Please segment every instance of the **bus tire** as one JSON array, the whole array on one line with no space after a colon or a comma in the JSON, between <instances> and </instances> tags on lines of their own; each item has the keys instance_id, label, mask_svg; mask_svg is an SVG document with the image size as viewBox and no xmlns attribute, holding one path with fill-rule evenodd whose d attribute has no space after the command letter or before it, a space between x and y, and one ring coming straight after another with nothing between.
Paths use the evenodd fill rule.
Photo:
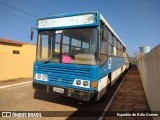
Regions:
<instances>
[{"instance_id":1,"label":"bus tire","mask_svg":"<svg viewBox=\"0 0 160 120\"><path fill-rule=\"evenodd\" d=\"M38 99L40 96L40 91L36 90L34 92L34 99Z\"/></svg>"}]
</instances>

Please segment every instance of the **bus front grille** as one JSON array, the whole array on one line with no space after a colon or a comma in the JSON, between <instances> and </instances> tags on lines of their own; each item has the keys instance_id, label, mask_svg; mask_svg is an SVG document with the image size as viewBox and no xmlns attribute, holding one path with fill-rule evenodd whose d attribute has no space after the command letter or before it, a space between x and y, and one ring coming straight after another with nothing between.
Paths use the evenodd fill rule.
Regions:
<instances>
[{"instance_id":1,"label":"bus front grille","mask_svg":"<svg viewBox=\"0 0 160 120\"><path fill-rule=\"evenodd\" d=\"M90 73L91 69L87 68L81 68L71 67L59 66L49 65L51 66L47 65L48 66L44 65L37 65L36 70L39 73L46 73L48 76L48 81L49 81L56 85L69 86L73 84L73 82L75 79L90 80Z\"/></svg>"}]
</instances>

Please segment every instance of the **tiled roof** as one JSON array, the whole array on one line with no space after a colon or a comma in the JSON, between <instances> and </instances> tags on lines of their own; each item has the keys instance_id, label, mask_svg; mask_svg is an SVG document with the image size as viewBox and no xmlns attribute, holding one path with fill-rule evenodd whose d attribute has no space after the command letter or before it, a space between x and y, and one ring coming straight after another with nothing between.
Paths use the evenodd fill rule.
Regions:
<instances>
[{"instance_id":1,"label":"tiled roof","mask_svg":"<svg viewBox=\"0 0 160 120\"><path fill-rule=\"evenodd\" d=\"M0 43L5 43L17 45L22 45L26 43L19 42L14 40L9 40L2 38L0 38Z\"/></svg>"}]
</instances>

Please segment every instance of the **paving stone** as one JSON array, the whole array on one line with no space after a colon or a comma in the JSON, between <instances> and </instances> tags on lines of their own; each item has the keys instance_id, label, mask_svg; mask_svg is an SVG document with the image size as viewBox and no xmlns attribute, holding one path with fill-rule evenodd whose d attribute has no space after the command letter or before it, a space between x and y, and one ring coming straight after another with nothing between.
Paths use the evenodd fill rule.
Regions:
<instances>
[{"instance_id":1,"label":"paving stone","mask_svg":"<svg viewBox=\"0 0 160 120\"><path fill-rule=\"evenodd\" d=\"M124 106L133 106L133 103L124 103Z\"/></svg>"},{"instance_id":2,"label":"paving stone","mask_svg":"<svg viewBox=\"0 0 160 120\"><path fill-rule=\"evenodd\" d=\"M132 70L129 70L128 74L122 84L114 99L111 104L109 108L109 111L150 111L143 87L139 76L139 72L135 69L130 69ZM121 117L105 117L104 120L137 120L152 120L152 118L150 117Z\"/></svg>"},{"instance_id":3,"label":"paving stone","mask_svg":"<svg viewBox=\"0 0 160 120\"><path fill-rule=\"evenodd\" d=\"M144 110L142 109L147 110L148 109L147 105L143 104L140 104L138 103L134 105L133 106L134 109L137 109Z\"/></svg>"}]
</instances>

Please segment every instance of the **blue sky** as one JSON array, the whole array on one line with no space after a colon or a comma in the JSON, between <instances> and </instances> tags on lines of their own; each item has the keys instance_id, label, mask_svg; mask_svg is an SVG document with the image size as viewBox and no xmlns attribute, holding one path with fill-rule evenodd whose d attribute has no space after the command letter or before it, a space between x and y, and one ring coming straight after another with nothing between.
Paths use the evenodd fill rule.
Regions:
<instances>
[{"instance_id":1,"label":"blue sky","mask_svg":"<svg viewBox=\"0 0 160 120\"><path fill-rule=\"evenodd\" d=\"M127 48L127 52L128 52L130 56L134 56L134 53L138 51L140 46L149 45L152 49L160 43L160 0L0 0L2 2L24 11L38 17L43 17L55 15L59 14L68 13L88 11L99 11L104 17L112 27L125 44ZM31 27L36 27L36 18L32 17L7 6L0 4L0 38L4 38L24 42L30 42L30 31ZM32 43L36 43L36 31Z\"/></svg>"}]
</instances>

